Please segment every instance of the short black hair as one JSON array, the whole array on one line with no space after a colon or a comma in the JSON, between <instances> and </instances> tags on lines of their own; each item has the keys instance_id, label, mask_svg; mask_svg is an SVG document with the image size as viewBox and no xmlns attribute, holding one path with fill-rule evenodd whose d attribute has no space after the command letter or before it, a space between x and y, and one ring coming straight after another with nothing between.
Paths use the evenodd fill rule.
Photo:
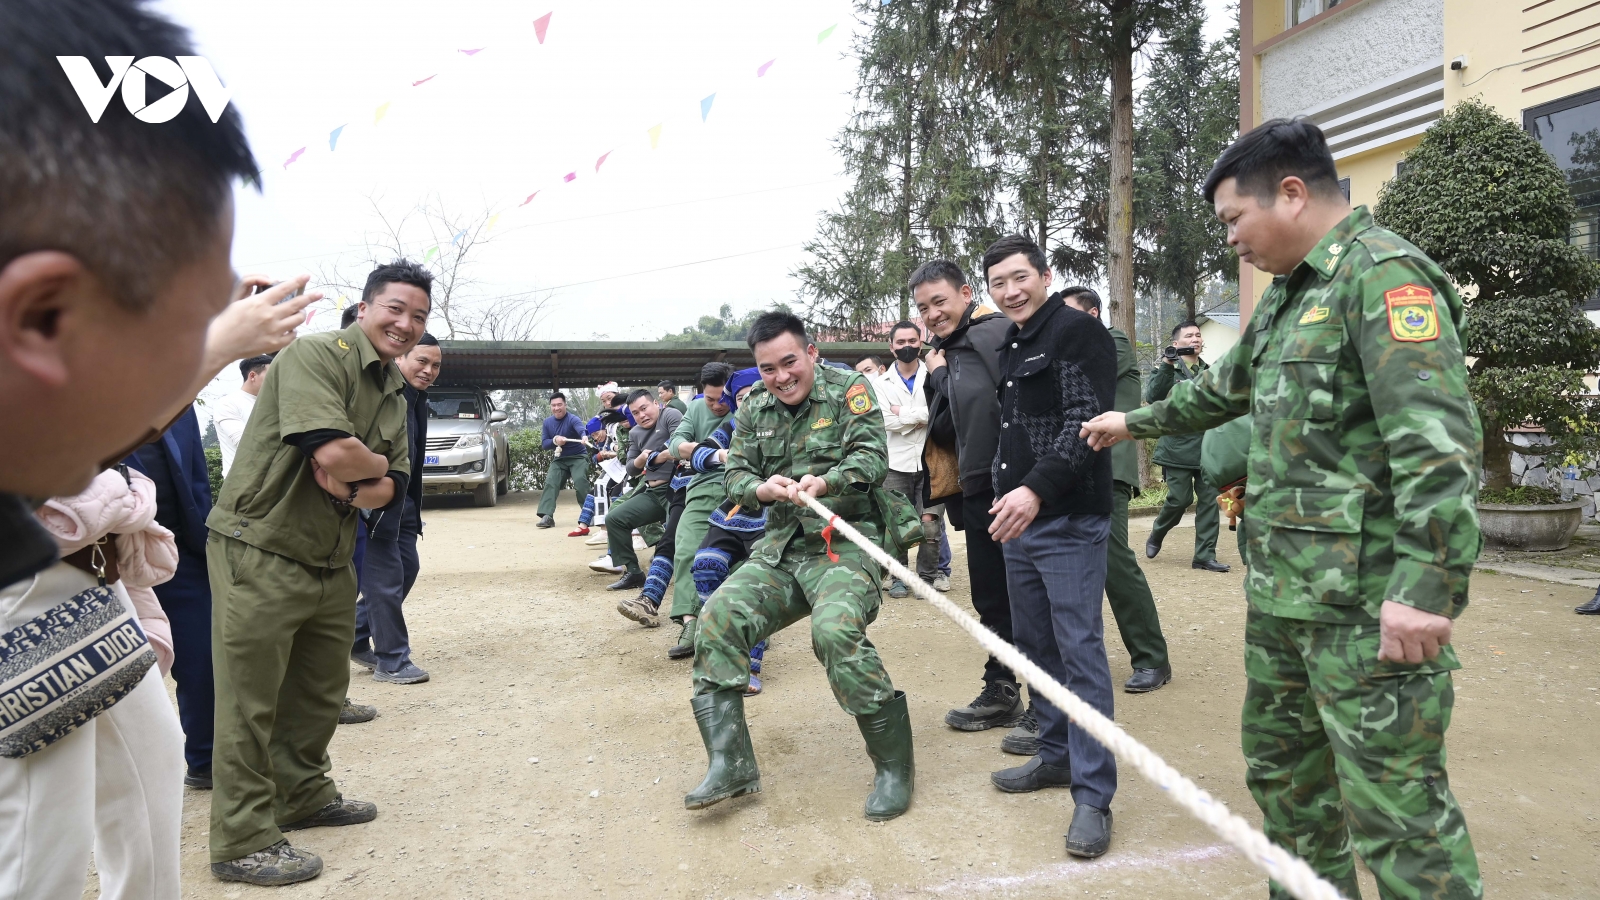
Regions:
<instances>
[{"instance_id":1,"label":"short black hair","mask_svg":"<svg viewBox=\"0 0 1600 900\"><path fill-rule=\"evenodd\" d=\"M415 346L439 346L437 338L430 333L424 332Z\"/></svg>"},{"instance_id":2,"label":"short black hair","mask_svg":"<svg viewBox=\"0 0 1600 900\"><path fill-rule=\"evenodd\" d=\"M1267 206L1272 202L1283 179L1292 176L1299 177L1313 194L1330 200L1335 194L1343 198L1336 165L1322 130L1309 119L1271 119L1241 136L1219 156L1203 184L1203 195L1206 203L1213 203L1218 184L1229 178L1236 178L1236 190Z\"/></svg>"},{"instance_id":3,"label":"short black hair","mask_svg":"<svg viewBox=\"0 0 1600 900\"><path fill-rule=\"evenodd\" d=\"M358 306L354 304L347 305L341 314L341 329L347 329L355 322L358 314Z\"/></svg>"},{"instance_id":4,"label":"short black hair","mask_svg":"<svg viewBox=\"0 0 1600 900\"><path fill-rule=\"evenodd\" d=\"M991 267L1014 255L1022 254L1033 268L1041 274L1049 271L1045 254L1034 241L1020 234L1012 234L1001 238L987 249L982 258L982 264L985 281Z\"/></svg>"},{"instance_id":5,"label":"short black hair","mask_svg":"<svg viewBox=\"0 0 1600 900\"><path fill-rule=\"evenodd\" d=\"M786 333L795 335L805 347L812 343L803 323L798 317L791 313L781 309L767 312L760 315L751 326L747 338L747 344L753 350L757 345L774 339Z\"/></svg>"},{"instance_id":6,"label":"short black hair","mask_svg":"<svg viewBox=\"0 0 1600 900\"><path fill-rule=\"evenodd\" d=\"M612 395L611 404L612 408L624 407L627 403L627 392L619 391Z\"/></svg>"},{"instance_id":7,"label":"short black hair","mask_svg":"<svg viewBox=\"0 0 1600 900\"><path fill-rule=\"evenodd\" d=\"M626 405L630 407L636 401L642 398L646 398L652 401L656 399L654 394L650 390L643 388L638 388L629 393L626 400Z\"/></svg>"},{"instance_id":8,"label":"short black hair","mask_svg":"<svg viewBox=\"0 0 1600 900\"><path fill-rule=\"evenodd\" d=\"M868 355L857 361L858 366L861 362L865 362L869 361L873 363L874 367L881 369L885 366L877 356Z\"/></svg>"},{"instance_id":9,"label":"short black hair","mask_svg":"<svg viewBox=\"0 0 1600 900\"><path fill-rule=\"evenodd\" d=\"M1198 323L1192 320L1186 320L1176 325L1172 330L1170 338L1175 340L1181 331L1190 327L1199 328Z\"/></svg>"},{"instance_id":10,"label":"short black hair","mask_svg":"<svg viewBox=\"0 0 1600 900\"><path fill-rule=\"evenodd\" d=\"M911 275L908 282L908 290L914 292L921 284L941 281L946 281L958 289L968 284L967 278L959 265L947 259L936 259L921 264Z\"/></svg>"},{"instance_id":11,"label":"short black hair","mask_svg":"<svg viewBox=\"0 0 1600 900\"><path fill-rule=\"evenodd\" d=\"M433 275L421 265L404 258L379 266L368 275L361 299L362 303L370 303L373 297L390 283L402 283L416 287L429 296L431 308L431 288L433 281Z\"/></svg>"},{"instance_id":12,"label":"short black hair","mask_svg":"<svg viewBox=\"0 0 1600 900\"><path fill-rule=\"evenodd\" d=\"M549 401L553 402L554 400L559 399L563 400L565 403L566 397L562 391L553 391L549 397Z\"/></svg>"},{"instance_id":13,"label":"short black hair","mask_svg":"<svg viewBox=\"0 0 1600 900\"><path fill-rule=\"evenodd\" d=\"M231 201L234 178L260 189L259 167L251 152L237 109L229 103L214 124L193 89L177 117L158 125L138 120L114 94L96 122L77 93L57 54L86 58L102 86L113 81L106 57L193 57L196 53L188 31L148 8L142 0L0 0L0 21L6 25L5 51L0 61L0 269L21 255L48 249L70 254L94 274L121 307L137 313L148 308L171 275L200 257L219 237L219 217Z\"/></svg>"},{"instance_id":14,"label":"short black hair","mask_svg":"<svg viewBox=\"0 0 1600 900\"><path fill-rule=\"evenodd\" d=\"M243 359L238 363L242 379L248 379L251 374L267 367L272 363L274 356L269 354L265 354Z\"/></svg>"},{"instance_id":15,"label":"short black hair","mask_svg":"<svg viewBox=\"0 0 1600 900\"><path fill-rule=\"evenodd\" d=\"M733 371L731 366L723 362L714 361L703 364L699 376L699 383L703 386L725 386Z\"/></svg>"},{"instance_id":16,"label":"short black hair","mask_svg":"<svg viewBox=\"0 0 1600 900\"><path fill-rule=\"evenodd\" d=\"M673 391L675 393L677 389L675 382L669 379L658 382L657 387L659 389L664 389Z\"/></svg>"},{"instance_id":17,"label":"short black hair","mask_svg":"<svg viewBox=\"0 0 1600 900\"><path fill-rule=\"evenodd\" d=\"M900 330L905 329L910 329L916 332L919 338L922 336L921 328L915 324L907 320L901 320L893 325L889 332L889 340L892 342L896 333Z\"/></svg>"},{"instance_id":18,"label":"short black hair","mask_svg":"<svg viewBox=\"0 0 1600 900\"><path fill-rule=\"evenodd\" d=\"M1054 295L1063 301L1074 298L1078 299L1083 305L1096 310L1102 310L1102 300L1096 291L1084 285L1070 285Z\"/></svg>"}]
</instances>

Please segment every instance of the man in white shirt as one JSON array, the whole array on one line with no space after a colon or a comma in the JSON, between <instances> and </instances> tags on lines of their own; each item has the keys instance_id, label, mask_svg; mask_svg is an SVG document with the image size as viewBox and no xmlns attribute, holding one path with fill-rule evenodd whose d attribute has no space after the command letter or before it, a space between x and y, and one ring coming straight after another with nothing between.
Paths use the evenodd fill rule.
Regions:
<instances>
[{"instance_id":1,"label":"man in white shirt","mask_svg":"<svg viewBox=\"0 0 1600 900\"><path fill-rule=\"evenodd\" d=\"M924 474L922 459L929 418L928 404L924 390L928 372L919 357L922 347L921 328L908 321L900 321L890 331L890 344L895 360L874 382L888 432L887 444L889 469L884 482L885 487L905 494L922 514L924 539L918 550L916 572L919 577L941 591L949 591L949 579L938 568L941 539L943 535L942 505L923 510ZM889 596L895 598L909 596L908 587L897 580L890 585Z\"/></svg>"},{"instance_id":2,"label":"man in white shirt","mask_svg":"<svg viewBox=\"0 0 1600 900\"><path fill-rule=\"evenodd\" d=\"M226 395L210 407L221 451L223 476L227 475L265 377L267 369L272 361L272 356L262 355L241 360L239 366L243 380L240 389Z\"/></svg>"}]
</instances>

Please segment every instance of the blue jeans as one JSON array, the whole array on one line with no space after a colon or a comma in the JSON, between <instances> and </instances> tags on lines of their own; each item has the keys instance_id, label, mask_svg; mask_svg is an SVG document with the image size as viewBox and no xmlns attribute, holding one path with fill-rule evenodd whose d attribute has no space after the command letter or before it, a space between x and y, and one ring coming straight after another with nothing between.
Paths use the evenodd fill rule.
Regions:
<instances>
[{"instance_id":1,"label":"blue jeans","mask_svg":"<svg viewBox=\"0 0 1600 900\"><path fill-rule=\"evenodd\" d=\"M410 662L409 637L401 606L418 576L419 560L416 547L420 529L420 516L415 504L408 498L404 502L397 540L367 539L360 581L362 593L356 608L355 651L372 650L382 671L394 674Z\"/></svg>"},{"instance_id":2,"label":"blue jeans","mask_svg":"<svg viewBox=\"0 0 1600 900\"><path fill-rule=\"evenodd\" d=\"M1003 544L1014 641L1023 654L1103 715L1113 717L1113 690L1104 644L1102 613L1110 516L1064 515L1037 518L1021 536ZM1037 692L1030 692L1040 731L1040 758L1052 766L1070 762L1074 802L1108 810L1117 788L1116 758Z\"/></svg>"},{"instance_id":3,"label":"blue jeans","mask_svg":"<svg viewBox=\"0 0 1600 900\"><path fill-rule=\"evenodd\" d=\"M170 623L174 646L174 660L170 671L176 683L176 696L180 720L184 734L184 755L189 768L200 770L210 769L212 763L215 705L211 641L212 601L205 555L192 554L180 542L176 572L172 579L152 588Z\"/></svg>"}]
</instances>

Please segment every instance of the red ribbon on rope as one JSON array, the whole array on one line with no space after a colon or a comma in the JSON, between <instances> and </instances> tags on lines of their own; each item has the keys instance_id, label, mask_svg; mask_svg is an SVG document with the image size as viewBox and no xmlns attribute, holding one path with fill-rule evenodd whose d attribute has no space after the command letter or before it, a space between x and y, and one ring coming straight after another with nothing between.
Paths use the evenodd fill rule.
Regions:
<instances>
[{"instance_id":1,"label":"red ribbon on rope","mask_svg":"<svg viewBox=\"0 0 1600 900\"><path fill-rule=\"evenodd\" d=\"M831 541L835 533L834 522L838 520L837 514L829 518L829 524L822 530L821 535L825 542L826 552L829 559L833 562L838 562L840 558L832 548Z\"/></svg>"}]
</instances>

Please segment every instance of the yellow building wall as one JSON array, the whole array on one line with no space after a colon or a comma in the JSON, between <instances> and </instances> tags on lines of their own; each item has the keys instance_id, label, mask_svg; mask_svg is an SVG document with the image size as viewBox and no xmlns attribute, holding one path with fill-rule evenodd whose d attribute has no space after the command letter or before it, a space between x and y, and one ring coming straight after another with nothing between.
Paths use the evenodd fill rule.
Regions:
<instances>
[{"instance_id":1,"label":"yellow building wall","mask_svg":"<svg viewBox=\"0 0 1600 900\"><path fill-rule=\"evenodd\" d=\"M1464 69L1445 72L1445 107L1475 96L1520 124L1525 109L1600 86L1600 6L1592 6L1593 0L1444 0L1445 63L1461 55L1468 57Z\"/></svg>"}]
</instances>

